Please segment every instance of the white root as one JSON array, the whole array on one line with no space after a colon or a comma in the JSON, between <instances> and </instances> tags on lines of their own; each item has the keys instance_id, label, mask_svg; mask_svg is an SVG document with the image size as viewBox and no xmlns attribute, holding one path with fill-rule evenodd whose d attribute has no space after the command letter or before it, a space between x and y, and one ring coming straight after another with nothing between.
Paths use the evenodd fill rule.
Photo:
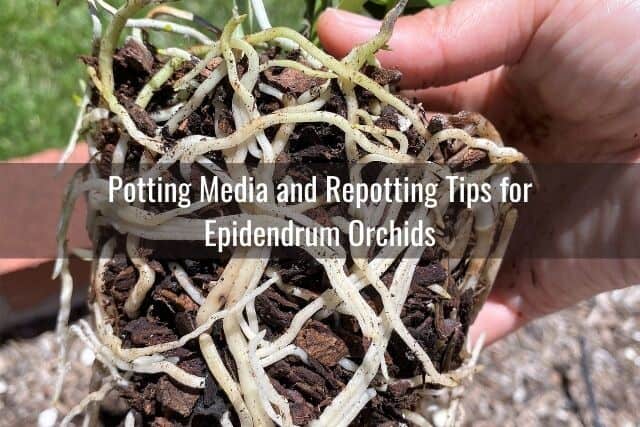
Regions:
<instances>
[{"instance_id":1,"label":"white root","mask_svg":"<svg viewBox=\"0 0 640 427\"><path fill-rule=\"evenodd\" d=\"M77 416L81 414L87 406L94 402L98 402L104 399L108 393L113 388L113 384L107 377L104 384L100 388L100 389L87 395L86 397L82 399L80 403L70 410L65 417L61 420L60 425L61 427L65 427L69 425L72 420Z\"/></svg>"},{"instance_id":2,"label":"white root","mask_svg":"<svg viewBox=\"0 0 640 427\"><path fill-rule=\"evenodd\" d=\"M175 132L181 122L184 120L200 106L208 94L213 91L220 82L227 74L226 65L220 64L205 80L196 90L193 95L186 104L185 104L170 119L165 126L171 134Z\"/></svg>"},{"instance_id":3,"label":"white root","mask_svg":"<svg viewBox=\"0 0 640 427\"><path fill-rule=\"evenodd\" d=\"M180 265L176 263L169 263L169 267L173 273L178 282L193 301L201 307L205 302L205 298L203 296L201 291L195 286L191 280L188 275Z\"/></svg>"},{"instance_id":4,"label":"white root","mask_svg":"<svg viewBox=\"0 0 640 427\"><path fill-rule=\"evenodd\" d=\"M255 423L267 426L272 424L271 420L267 415L263 405L258 386L255 381L255 375L251 369L248 344L240 329L238 319L239 313L226 317L223 322L223 328L229 349L236 361L239 379L245 401ZM247 254L247 258L233 283L227 303L235 303L252 283L259 280L266 267L266 262L260 251L265 252L265 249L249 249L258 259L254 259ZM267 248L265 255L269 253Z\"/></svg>"},{"instance_id":5,"label":"white root","mask_svg":"<svg viewBox=\"0 0 640 427\"><path fill-rule=\"evenodd\" d=\"M186 60L181 57L173 57L162 67L140 91L135 101L137 105L144 109L151 100L154 93L162 87L178 67Z\"/></svg>"},{"instance_id":6,"label":"white root","mask_svg":"<svg viewBox=\"0 0 640 427\"><path fill-rule=\"evenodd\" d=\"M155 281L155 271L141 258L137 252L140 238L133 235L128 235L126 243L127 254L138 271L138 279L128 297L125 303L124 309L128 317L132 319L136 317L139 309L148 293Z\"/></svg>"},{"instance_id":7,"label":"white root","mask_svg":"<svg viewBox=\"0 0 640 427\"><path fill-rule=\"evenodd\" d=\"M200 347L208 367L216 381L225 392L238 416L240 420L242 427L253 426L252 418L243 397L239 386L230 375L220 357L211 336L207 334L202 334L199 339Z\"/></svg>"},{"instance_id":8,"label":"white root","mask_svg":"<svg viewBox=\"0 0 640 427\"><path fill-rule=\"evenodd\" d=\"M60 349L58 357L57 375L57 379L54 392L53 402L56 403L60 396L62 390L63 384L67 369L67 352L68 330L68 325L71 308L71 301L73 289L73 280L68 267L68 258L65 257L62 262L61 276L60 308L58 313L56 329L56 335L57 343Z\"/></svg>"},{"instance_id":9,"label":"white root","mask_svg":"<svg viewBox=\"0 0 640 427\"><path fill-rule=\"evenodd\" d=\"M289 406L287 400L276 391L265 371L263 366L256 356L257 344L264 338L266 331L262 331L253 338L249 343L248 357L252 373L257 383L261 395L267 397L267 399L261 399L262 404L265 411L274 422L278 425L289 427L293 425L292 419ZM274 409L273 405L277 409L277 413Z\"/></svg>"},{"instance_id":10,"label":"white root","mask_svg":"<svg viewBox=\"0 0 640 427\"><path fill-rule=\"evenodd\" d=\"M406 410L402 410L402 414L405 419L411 423L419 427L432 427L433 425L424 417L420 414L416 412Z\"/></svg>"},{"instance_id":11,"label":"white root","mask_svg":"<svg viewBox=\"0 0 640 427\"><path fill-rule=\"evenodd\" d=\"M82 86L84 94L81 101L78 113L71 136L69 140L65 149L60 157L59 162L59 169L63 168L62 167L73 153L76 147L80 132L83 126L83 120L85 116L85 111L89 105L90 99L90 95L85 87L87 85L82 81Z\"/></svg>"},{"instance_id":12,"label":"white root","mask_svg":"<svg viewBox=\"0 0 640 427\"><path fill-rule=\"evenodd\" d=\"M504 165L527 160L519 151L503 146L498 134L485 119L479 121L477 138L460 129L447 129L430 136L420 110L408 105L359 71L365 63L376 63L374 54L388 43L394 24L407 1L400 1L386 17L376 38L357 47L340 62L328 55L298 33L286 28L271 28L261 0L251 0L262 32L242 37L237 34L243 17L231 19L216 42L192 27L158 19L162 14L194 23L194 14L161 5L140 20L131 18L154 0L129 0L118 10L103 0L89 0L95 45L98 50L98 68L88 67L89 75L106 108L87 109L89 98L85 99L66 153L86 129L109 117L122 131L113 154L112 173L121 177L130 148L137 143L145 148L139 171L142 178L156 177L176 163L186 180L195 162L228 183L249 172L245 162L254 156L258 161L256 180L267 183L273 195L273 161L286 149L298 123L320 123L337 127L344 135L351 183L361 183L363 167L375 161L388 164L377 180L394 176L393 164L421 165L429 172L410 177L422 183L439 182L452 171L429 160L440 142L458 140L465 146L486 152L492 165L480 171L461 174L469 182L495 181L506 174ZM177 262L168 265L183 291L198 305L195 330L174 341L140 348L124 348L106 313L104 273L117 248L115 237L103 245L93 273L95 333L85 321L70 329L95 351L96 358L110 375L108 381L67 415L67 423L93 403L101 400L114 385L124 383L131 373L164 373L188 387L204 388L204 378L187 373L162 355L196 339L211 374L226 394L242 426L294 425L288 402L272 385L265 368L291 355L309 364L308 354L293 342L310 318L323 319L337 312L354 316L369 345L361 364L345 358L338 363L354 375L311 426L348 426L371 399L394 382L402 381L414 387L429 383L453 387L475 372L479 346L473 349L471 360L457 370L440 374L425 351L399 318L423 247L384 247L370 257L370 248L349 248L355 265L346 268L347 251L342 247L302 248L323 267L331 288L320 294L284 282L267 267L271 250L262 248L235 249L220 278L201 290ZM57 396L64 377L68 317L72 288L64 242L73 202L86 191L91 209L91 230L107 225L126 235L126 254L139 275L124 305L126 316L136 319L155 282L155 272L140 254L140 240L202 240L205 221L188 216L209 204L205 201L155 214L141 205L125 203L121 193L116 195L115 204L107 202L108 184L92 166L86 180L78 173L67 191L58 232L60 258L54 272L62 278L61 311L58 320L58 335L61 347ZM166 60L137 95L136 104L147 109L153 96L186 61L194 67L172 85L177 94L166 107L148 113L153 121L165 124L153 137L143 133L114 93L113 54L124 28L134 28L134 40L142 42L142 30L167 31L186 36L204 44L187 50L172 47L156 50ZM515 212L496 205L485 205L460 214L450 241L439 235L439 244L450 256L443 266L448 272L465 267L459 291L481 289L483 299L494 281L515 220ZM272 285L307 302L283 333L271 341L265 339L255 307L256 298ZM283 226L291 219L300 230L321 227L302 213L326 201L289 205L241 203L241 213L220 218L220 225L251 220L258 225ZM407 379L390 378L383 356L392 334L396 333L421 361L425 376ZM261 80L259 74L273 67L289 68L319 80L317 85L296 98ZM171 135L206 102L213 102L215 136L190 135L165 144L162 135ZM350 215L376 227L399 219L402 205L382 203L360 207L350 206ZM409 213L409 224L426 219L442 230L447 207L446 191L440 191L438 208L428 209L420 204ZM222 131L220 101L210 101L212 92L225 81L233 88L231 109L235 131ZM284 59L270 59L260 64L257 46L272 42L300 50L305 63ZM238 382L228 371L210 333L214 323L221 320L227 347L237 365ZM280 100L285 107L264 116L258 109L254 95L259 91ZM385 105L397 109L400 130L384 129L374 123ZM324 110L337 81L347 107L346 117ZM410 155L406 131L412 127L427 142L418 156ZM360 291L370 285L381 297L384 310L378 315L369 305ZM369 106L359 105L356 87L368 90L375 99ZM430 425L426 419L414 411L404 411L405 420L417 425ZM218 150L230 166L228 173L206 156ZM429 288L443 298L451 298L451 288L436 283ZM112 17L104 33L95 8L104 9ZM379 278L394 265L395 271L389 288ZM348 229L348 218L334 217L330 220L340 228ZM100 157L95 141L87 134L91 154ZM264 132L270 127L278 127L271 141ZM220 424L231 426L230 412L226 412ZM460 262L473 244L469 264ZM372 388L374 378L381 378L384 384ZM238 70L239 60L246 64L240 76ZM134 421L128 414L125 426Z\"/></svg>"}]
</instances>

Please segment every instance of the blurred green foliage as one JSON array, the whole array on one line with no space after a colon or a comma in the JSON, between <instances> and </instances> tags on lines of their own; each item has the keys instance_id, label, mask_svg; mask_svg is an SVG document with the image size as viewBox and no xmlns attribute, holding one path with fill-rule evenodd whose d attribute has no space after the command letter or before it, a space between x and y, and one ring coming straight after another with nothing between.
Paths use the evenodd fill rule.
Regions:
<instances>
[{"instance_id":1,"label":"blurred green foliage","mask_svg":"<svg viewBox=\"0 0 640 427\"><path fill-rule=\"evenodd\" d=\"M315 25L315 21L323 10L329 7L337 8L355 13L368 15L380 19L397 3L397 0L306 0L307 6L307 10L305 16L306 24L310 29L310 34L311 40L318 41ZM412 14L424 9L450 3L452 0L408 0L407 6L405 7L404 14Z\"/></svg>"},{"instance_id":2,"label":"blurred green foliage","mask_svg":"<svg viewBox=\"0 0 640 427\"><path fill-rule=\"evenodd\" d=\"M358 13L365 11L377 18L380 18L398 2L395 0L341 0L337 6L337 7L349 10ZM433 7L450 2L452 0L409 0L405 9L405 13L413 13L423 9Z\"/></svg>"},{"instance_id":3,"label":"blurred green foliage","mask_svg":"<svg viewBox=\"0 0 640 427\"><path fill-rule=\"evenodd\" d=\"M63 145L70 133L76 109L74 97L80 94L78 81L82 75L82 70L76 60L77 56L88 49L90 37L90 27L86 15L86 6L65 2L57 9L53 1L33 0L0 0L0 26L2 34L0 40L0 158L25 155L43 148Z\"/></svg>"},{"instance_id":4,"label":"blurred green foliage","mask_svg":"<svg viewBox=\"0 0 640 427\"><path fill-rule=\"evenodd\" d=\"M79 80L84 78L84 71L77 57L88 52L90 42L91 26L84 0L62 0L57 8L54 0L0 0L0 159L26 155L47 148L65 146L72 128L81 94ZM305 19L315 19L323 8L329 6L345 8L353 11L378 15L393 5L394 0L274 0L263 0L273 25L285 25L301 30L305 28ZM190 10L204 17L215 25L222 26L231 15L232 0L183 0L172 4L178 7ZM410 0L411 10L442 2L443 0ZM246 7L248 0L238 0L238 5L241 10ZM115 5L122 4L120 0L110 2Z\"/></svg>"}]
</instances>

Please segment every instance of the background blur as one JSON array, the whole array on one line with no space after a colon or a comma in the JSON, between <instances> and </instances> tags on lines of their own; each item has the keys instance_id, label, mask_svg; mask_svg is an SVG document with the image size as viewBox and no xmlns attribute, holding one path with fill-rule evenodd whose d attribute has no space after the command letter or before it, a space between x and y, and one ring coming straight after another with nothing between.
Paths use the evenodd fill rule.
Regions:
<instances>
[{"instance_id":1,"label":"background blur","mask_svg":"<svg viewBox=\"0 0 640 427\"><path fill-rule=\"evenodd\" d=\"M0 160L31 154L46 148L64 147L70 134L82 94L79 81L85 77L85 72L78 59L79 55L88 53L91 34L91 26L85 0L61 0L58 7L55 0L0 0ZM273 26L285 25L300 30L305 26L304 16L307 11L317 12L329 6L381 15L397 1L390 0L263 0ZM170 3L176 7L186 9L200 15L215 25L222 26L232 16L231 11L233 0L184 0ZM447 3L451 0L409 0L408 12L435 5ZM246 8L247 0L237 0L240 9ZM115 6L122 4L123 0L109 0Z\"/></svg>"},{"instance_id":2,"label":"background blur","mask_svg":"<svg viewBox=\"0 0 640 427\"><path fill-rule=\"evenodd\" d=\"M464 405L467 411L467 425L482 426L640 426L640 374L640 286L598 296L577 306L536 322L485 351L481 359L484 369L469 388L469 396ZM65 146L72 127L81 95L79 80L84 79L84 70L77 58L89 51L90 23L84 0L63 0L57 8L54 0L0 0L0 160L30 154L48 148ZM35 425L39 412L48 407L54 382L56 349L53 333L45 333L38 338L0 343L0 426ZM264 0L273 24L302 29L307 5L339 5L347 8L360 7L365 0ZM67 408L78 402L86 393L93 353L75 341L71 349L72 366L63 401ZM231 15L231 0L187 0L173 3L178 7L186 8L221 26ZM449 0L409 0L417 8ZM393 0L368 0L383 8Z\"/></svg>"},{"instance_id":3,"label":"background blur","mask_svg":"<svg viewBox=\"0 0 640 427\"><path fill-rule=\"evenodd\" d=\"M91 26L86 4L84 0L62 0L57 7L54 0L0 0L0 160L27 155L50 147L62 147L66 144L73 125L82 93L79 81L85 77L85 72L78 59L79 55L88 53L91 34ZM306 1L302 0L285 1L265 0L273 25L288 25L297 29L302 27ZM232 0L218 0L196 1L191 0L171 3L177 7L182 7L199 14L220 27L231 15ZM109 2L115 5L121 4L122 0Z\"/></svg>"}]
</instances>

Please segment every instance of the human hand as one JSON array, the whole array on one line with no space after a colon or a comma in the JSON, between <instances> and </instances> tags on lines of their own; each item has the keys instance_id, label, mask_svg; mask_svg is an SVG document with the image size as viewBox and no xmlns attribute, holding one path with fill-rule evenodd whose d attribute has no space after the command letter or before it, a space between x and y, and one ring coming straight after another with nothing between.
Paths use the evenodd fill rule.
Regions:
<instances>
[{"instance_id":1,"label":"human hand","mask_svg":"<svg viewBox=\"0 0 640 427\"><path fill-rule=\"evenodd\" d=\"M637 163L640 159L640 41L640 0L456 0L450 6L433 9L398 19L388 50L378 54L383 66L403 71L402 89L422 102L428 111L478 111L490 119L502 133L505 141L523 151L531 160L558 163ZM552 245L565 248L564 255L553 259L525 258L522 247L510 248L510 259L505 262L494 289L472 328L472 338L484 330L490 343L538 317L559 310L598 293L640 282L640 260L631 258L571 259L571 245L607 245L628 247L640 227L636 213L640 203L633 181L628 175L619 177L594 177L590 188L586 182L573 182L574 188L563 201L568 207L585 199L584 191L603 195L574 219L575 211L558 212L566 217L564 228L544 237ZM379 29L379 21L329 8L320 18L318 28L321 41L326 50L340 58L355 45L373 37Z\"/></svg>"}]
</instances>

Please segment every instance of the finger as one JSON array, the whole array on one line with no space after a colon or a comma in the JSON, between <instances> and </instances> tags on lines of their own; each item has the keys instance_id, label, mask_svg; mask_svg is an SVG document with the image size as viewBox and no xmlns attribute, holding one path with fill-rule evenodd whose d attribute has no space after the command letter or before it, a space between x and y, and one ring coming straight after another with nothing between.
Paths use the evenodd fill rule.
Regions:
<instances>
[{"instance_id":1,"label":"finger","mask_svg":"<svg viewBox=\"0 0 640 427\"><path fill-rule=\"evenodd\" d=\"M499 274L491 292L470 328L469 335L472 344L476 342L483 333L485 337L485 344L489 345L505 337L527 323L543 315L537 308L531 306L530 301L524 296L521 290L533 287L531 281L531 275L521 273L525 271L530 272L531 268L527 260L518 263L514 263L507 259L503 263Z\"/></svg>"},{"instance_id":2,"label":"finger","mask_svg":"<svg viewBox=\"0 0 640 427\"><path fill-rule=\"evenodd\" d=\"M503 0L493 1L457 0L449 6L426 10L415 15L400 18L396 24L393 35L389 43L391 50L382 52L378 56L385 67L396 68L404 73L402 87L417 89L454 83L496 68L501 65L509 65L517 63L538 28L553 6L553 0ZM346 55L354 46L370 39L377 33L380 25L379 21L335 9L328 9L319 18L318 29L321 42L327 51L339 57Z\"/></svg>"},{"instance_id":3,"label":"finger","mask_svg":"<svg viewBox=\"0 0 640 427\"><path fill-rule=\"evenodd\" d=\"M500 69L489 72L461 82L446 86L417 90L405 90L401 93L408 98L422 102L427 111L432 111L456 113L462 110L475 111L486 115L491 112L496 113L494 105L498 104L504 108L505 97L503 85L503 71L501 67Z\"/></svg>"},{"instance_id":4,"label":"finger","mask_svg":"<svg viewBox=\"0 0 640 427\"><path fill-rule=\"evenodd\" d=\"M485 345L489 345L505 337L527 323L528 319L508 300L498 299L490 297L480 311L476 319L470 328L469 335L472 345L484 334Z\"/></svg>"}]
</instances>

